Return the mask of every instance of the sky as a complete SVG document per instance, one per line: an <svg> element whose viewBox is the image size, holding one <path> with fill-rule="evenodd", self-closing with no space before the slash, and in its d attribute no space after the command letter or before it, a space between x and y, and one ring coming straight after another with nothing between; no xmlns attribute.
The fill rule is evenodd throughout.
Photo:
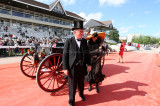
<svg viewBox="0 0 160 106"><path fill-rule="evenodd" d="M99 21L103 21L112 20L112 23L115 28L118 29L120 36L126 36L129 34L135 34L139 33L139 34L147 36L160 37L160 0L60 0L64 9L68 11L73 12L79 15L84 18L88 21L91 19L94 19ZM50 4L54 2L56 0L35 0L46 4Z"/></svg>

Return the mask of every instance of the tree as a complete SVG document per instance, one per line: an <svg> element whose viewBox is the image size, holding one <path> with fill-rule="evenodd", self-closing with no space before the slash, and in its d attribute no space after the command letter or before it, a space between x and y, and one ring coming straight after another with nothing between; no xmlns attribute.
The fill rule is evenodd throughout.
<svg viewBox="0 0 160 106"><path fill-rule="evenodd" d="M137 43L138 43L139 39L138 37L134 36L133 35L132 42Z"/></svg>
<svg viewBox="0 0 160 106"><path fill-rule="evenodd" d="M144 36L143 40L143 44L150 44L151 42L151 37L149 36Z"/></svg>
<svg viewBox="0 0 160 106"><path fill-rule="evenodd" d="M160 40L160 38L152 37L148 36L144 36L136 37L134 36L132 40L132 42L136 43L145 44L158 44Z"/></svg>
<svg viewBox="0 0 160 106"><path fill-rule="evenodd" d="M139 45L140 44L143 44L143 36L140 36L138 40Z"/></svg>
<svg viewBox="0 0 160 106"><path fill-rule="evenodd" d="M117 42L119 42L119 34L118 30L112 30L114 31L110 31L109 34L109 38Z"/></svg>
<svg viewBox="0 0 160 106"><path fill-rule="evenodd" d="M154 44L155 44L159 43L158 39L156 37L152 37L151 39L151 43Z"/></svg>

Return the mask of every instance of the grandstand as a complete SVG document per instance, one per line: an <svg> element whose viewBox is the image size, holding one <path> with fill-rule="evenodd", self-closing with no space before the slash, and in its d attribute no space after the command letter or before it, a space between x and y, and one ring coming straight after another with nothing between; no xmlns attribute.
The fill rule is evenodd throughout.
<svg viewBox="0 0 160 106"><path fill-rule="evenodd" d="M45 37L47 38L51 36L64 37L68 35L71 35L71 30L73 26L74 21L85 21L85 19L74 13L68 11L64 9L60 0L57 0L55 1L51 4L50 5L44 4L34 0L0 0L0 36L6 35L10 35L11 34L15 36L20 38L25 37L31 37L41 38Z"/></svg>

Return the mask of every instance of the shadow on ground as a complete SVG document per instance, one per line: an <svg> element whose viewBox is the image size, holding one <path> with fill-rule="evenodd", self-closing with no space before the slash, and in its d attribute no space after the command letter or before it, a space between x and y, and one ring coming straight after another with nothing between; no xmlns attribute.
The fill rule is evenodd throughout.
<svg viewBox="0 0 160 106"><path fill-rule="evenodd" d="M68 83L66 84L59 90L55 92L53 92L49 95L54 96L69 95L67 94L69 94L68 89Z"/></svg>
<svg viewBox="0 0 160 106"><path fill-rule="evenodd" d="M118 74L125 73L129 73L125 71L130 68L128 67L127 67L111 64L107 64L103 66L103 70L102 71L104 75L105 73L106 77L108 77ZM49 95L54 96L68 95L68 85L67 83L64 87L59 90L55 92L53 92ZM85 82L85 89L88 89L88 82ZM101 83L100 84L101 86Z"/></svg>
<svg viewBox="0 0 160 106"><path fill-rule="evenodd" d="M114 75L124 73L129 73L125 71L131 68L124 66L123 66L112 64L106 64L103 66L102 73L106 75L106 77L110 77Z"/></svg>
<svg viewBox="0 0 160 106"><path fill-rule="evenodd" d="M128 82L120 83L112 84L110 85L100 86L100 90L101 90L99 94L98 93L90 95L85 94L86 100L85 102L81 101L76 102L76 106L81 106L94 105L96 104L108 102L116 100L119 101L124 100L130 98L134 96L144 96L148 93L145 91L139 91L138 87L141 86L148 86L147 84L139 82L133 81L126 81ZM127 88L127 90L122 90L125 88Z"/></svg>

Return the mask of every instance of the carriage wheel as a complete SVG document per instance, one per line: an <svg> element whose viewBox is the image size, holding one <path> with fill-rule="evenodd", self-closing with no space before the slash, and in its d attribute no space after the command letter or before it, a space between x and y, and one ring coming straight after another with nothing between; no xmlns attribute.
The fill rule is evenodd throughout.
<svg viewBox="0 0 160 106"><path fill-rule="evenodd" d="M103 68L105 60L105 51L102 51L101 64L101 68Z"/></svg>
<svg viewBox="0 0 160 106"><path fill-rule="evenodd" d="M62 54L53 54L49 56L44 59L39 66L37 72L36 78L37 82L41 89L43 89L43 90L48 92L52 92L56 91L60 89L67 83L67 79L65 79L63 70L62 69Z"/></svg>
<svg viewBox="0 0 160 106"><path fill-rule="evenodd" d="M38 65L38 64L33 65L33 56L28 54L27 52L26 55L25 53L21 60L20 64L20 68L23 74L27 76L28 77L35 78L36 76L36 72Z"/></svg>

